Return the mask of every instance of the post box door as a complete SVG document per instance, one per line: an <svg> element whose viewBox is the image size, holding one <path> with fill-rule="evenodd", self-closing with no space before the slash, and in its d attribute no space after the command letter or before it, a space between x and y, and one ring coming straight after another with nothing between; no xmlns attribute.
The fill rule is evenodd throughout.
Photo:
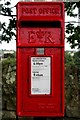
<svg viewBox="0 0 80 120"><path fill-rule="evenodd" d="M32 116L37 115L44 116L62 116L64 107L63 105L64 101L63 86L64 85L63 78L63 48L55 48L49 47L41 48L35 48L31 47L33 48L19 48L18 51L18 60L19 58L18 65L19 69L18 74L19 83L18 87L20 94L19 98L18 98L21 103L22 107L20 107L22 112L23 110L25 114L25 115ZM43 49L43 51L40 55L40 51L37 49Z"/></svg>

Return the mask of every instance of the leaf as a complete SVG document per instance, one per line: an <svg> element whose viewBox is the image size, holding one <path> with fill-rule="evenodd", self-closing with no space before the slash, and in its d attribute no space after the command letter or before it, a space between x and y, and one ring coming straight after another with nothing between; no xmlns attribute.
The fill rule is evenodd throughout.
<svg viewBox="0 0 80 120"><path fill-rule="evenodd" d="M7 4L7 6L11 4L8 0L5 4L6 6Z"/></svg>

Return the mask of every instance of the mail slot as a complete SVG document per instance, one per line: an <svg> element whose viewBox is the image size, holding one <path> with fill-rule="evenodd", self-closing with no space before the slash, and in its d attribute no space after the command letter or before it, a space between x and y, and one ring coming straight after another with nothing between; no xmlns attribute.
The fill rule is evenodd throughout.
<svg viewBox="0 0 80 120"><path fill-rule="evenodd" d="M17 5L17 38L16 46L17 48L17 81L16 85L17 91L17 115L20 116L35 116L58 117L64 116L64 3L62 2L19 2Z"/></svg>

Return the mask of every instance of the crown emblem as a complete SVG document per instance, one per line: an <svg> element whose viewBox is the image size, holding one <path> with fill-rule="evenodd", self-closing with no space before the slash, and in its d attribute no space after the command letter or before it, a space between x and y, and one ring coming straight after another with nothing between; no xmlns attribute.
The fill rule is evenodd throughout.
<svg viewBox="0 0 80 120"><path fill-rule="evenodd" d="M44 36L44 31L39 30L39 31L36 32L37 38L42 39Z"/></svg>

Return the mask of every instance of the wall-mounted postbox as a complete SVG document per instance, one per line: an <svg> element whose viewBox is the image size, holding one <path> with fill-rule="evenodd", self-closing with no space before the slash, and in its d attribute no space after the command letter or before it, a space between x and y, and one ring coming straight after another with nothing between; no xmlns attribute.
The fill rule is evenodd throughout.
<svg viewBox="0 0 80 120"><path fill-rule="evenodd" d="M17 115L20 116L64 116L64 4L61 2L19 2L17 5Z"/></svg>

